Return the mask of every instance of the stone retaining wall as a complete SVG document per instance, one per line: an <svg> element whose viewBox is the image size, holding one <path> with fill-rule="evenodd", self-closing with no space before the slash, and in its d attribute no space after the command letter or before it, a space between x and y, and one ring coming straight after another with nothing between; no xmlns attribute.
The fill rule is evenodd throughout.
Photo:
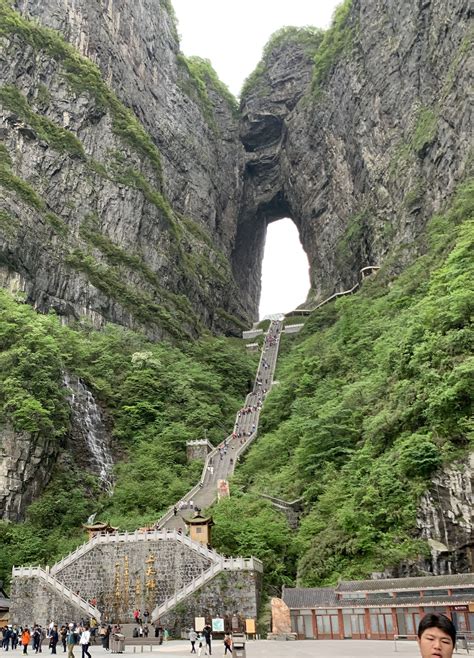
<svg viewBox="0 0 474 658"><path fill-rule="evenodd" d="M217 617L223 617L230 631L230 618L237 616L243 624L244 620L248 618L256 619L261 596L262 582L262 574L255 571L233 571L231 572L222 572L202 588L190 596L161 618L160 622L163 627L168 629L174 637L179 637L182 631L186 631L194 627L194 617L205 617L207 622Z"/></svg>
<svg viewBox="0 0 474 658"><path fill-rule="evenodd" d="M106 544L99 544L83 556L57 573L56 577L69 588L87 600L97 598L97 606L106 618L124 621L133 621L133 610L137 607L142 610L148 608L150 612L156 605L160 604L199 575L211 565L210 560L198 554L180 542L169 540L149 540L137 542L121 542Z"/></svg>

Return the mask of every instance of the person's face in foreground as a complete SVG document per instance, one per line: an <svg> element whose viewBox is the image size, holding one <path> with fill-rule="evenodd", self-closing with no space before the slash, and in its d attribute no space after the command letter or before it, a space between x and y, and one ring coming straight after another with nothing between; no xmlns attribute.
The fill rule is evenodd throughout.
<svg viewBox="0 0 474 658"><path fill-rule="evenodd" d="M454 647L451 637L441 629L434 627L427 629L422 633L421 638L418 638L418 642L422 658L452 658Z"/></svg>

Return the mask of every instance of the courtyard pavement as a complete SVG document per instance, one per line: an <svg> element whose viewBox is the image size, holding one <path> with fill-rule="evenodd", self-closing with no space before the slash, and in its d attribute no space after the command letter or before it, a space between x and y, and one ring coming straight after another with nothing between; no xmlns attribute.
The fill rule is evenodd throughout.
<svg viewBox="0 0 474 658"><path fill-rule="evenodd" d="M333 641L301 641L285 642L261 640L246 642L246 658L398 658L414 658L420 656L415 642L398 642L396 653L394 641L365 641L361 640ZM165 645L152 647L152 653L163 657L182 658L190 656L190 643L185 641L169 641ZM133 647L130 642L122 656L128 656L138 658L147 658L147 654L151 654L150 647L144 646L142 651L142 647ZM212 655L221 658L223 654L223 646L221 641L216 641L213 645ZM92 646L90 650L93 658L102 658L106 653L101 648Z"/></svg>

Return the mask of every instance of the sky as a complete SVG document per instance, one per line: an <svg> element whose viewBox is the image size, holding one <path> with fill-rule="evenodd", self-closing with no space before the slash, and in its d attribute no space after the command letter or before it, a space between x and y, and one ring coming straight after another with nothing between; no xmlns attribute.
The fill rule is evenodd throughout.
<svg viewBox="0 0 474 658"><path fill-rule="evenodd" d="M329 27L334 10L341 0L171 0L177 16L181 50L186 56L196 55L210 60L219 77L235 96L239 95L244 80L255 68L261 57L263 49L269 38L278 29L287 25L298 26L312 25L325 29ZM268 226L264 259L262 269L262 289L259 318L271 313L291 311L305 300L309 287L308 261L299 241L297 229L291 220L281 220Z"/></svg>

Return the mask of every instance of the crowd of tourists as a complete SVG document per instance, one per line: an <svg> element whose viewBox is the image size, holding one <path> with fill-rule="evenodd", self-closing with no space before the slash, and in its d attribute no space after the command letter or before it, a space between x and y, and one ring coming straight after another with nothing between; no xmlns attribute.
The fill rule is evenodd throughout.
<svg viewBox="0 0 474 658"><path fill-rule="evenodd" d="M81 658L92 658L88 648L93 644L98 644L99 640L104 649L109 650L110 635L114 632L118 632L117 628L107 624L98 625L97 619L93 618L88 621L81 619L78 623L72 622L60 625L53 621L46 627L36 623L23 626L14 624L10 624L0 629L1 635L1 645L4 651L21 649L23 654L28 655L28 649L33 653L40 653L49 650L51 654L56 654L61 651L68 654L68 658L75 658L74 650L76 646L80 647Z"/></svg>

